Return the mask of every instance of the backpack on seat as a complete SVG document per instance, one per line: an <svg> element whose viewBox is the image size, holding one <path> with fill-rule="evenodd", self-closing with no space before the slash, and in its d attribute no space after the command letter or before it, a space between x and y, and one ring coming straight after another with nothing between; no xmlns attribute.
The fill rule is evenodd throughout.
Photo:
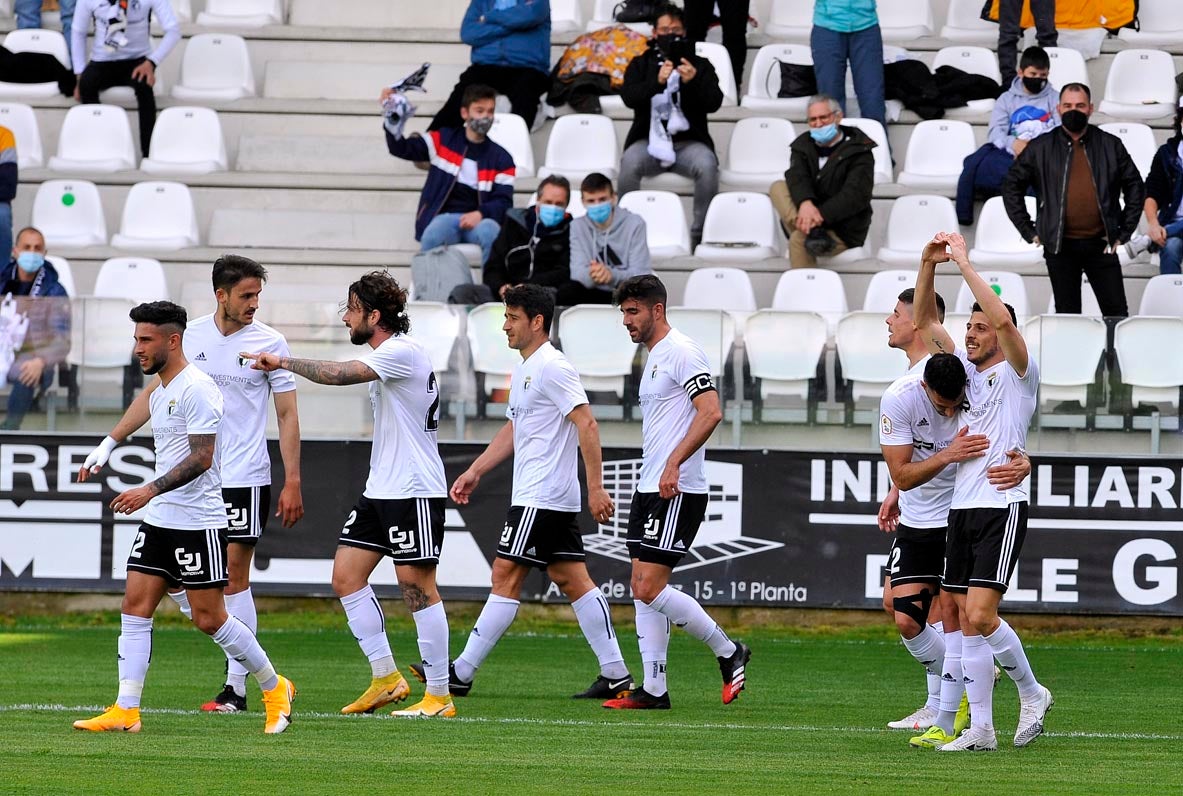
<svg viewBox="0 0 1183 796"><path fill-rule="evenodd" d="M463 253L449 246L442 246L415 254L411 261L412 293L415 301L447 302L449 295L457 285L473 283L470 265Z"/></svg>

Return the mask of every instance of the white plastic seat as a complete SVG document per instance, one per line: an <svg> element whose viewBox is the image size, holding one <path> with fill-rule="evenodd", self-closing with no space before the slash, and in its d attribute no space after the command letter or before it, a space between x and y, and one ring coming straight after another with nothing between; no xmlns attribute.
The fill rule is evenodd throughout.
<svg viewBox="0 0 1183 796"><path fill-rule="evenodd" d="M105 261L99 270L93 292L94 296L126 298L138 303L169 299L169 293L163 267L158 260L140 257L115 257Z"/></svg>
<svg viewBox="0 0 1183 796"><path fill-rule="evenodd" d="M1050 85L1058 91L1061 87L1069 83L1079 83L1091 87L1086 64L1083 54L1075 49L1063 47L1050 47L1045 49L1049 57L1050 66L1048 80Z"/></svg>
<svg viewBox="0 0 1183 796"><path fill-rule="evenodd" d="M205 10L198 14L196 21L198 25L215 28L226 26L239 27L261 27L267 25L282 25L284 21L284 12L282 0L206 0Z"/></svg>
<svg viewBox="0 0 1183 796"><path fill-rule="evenodd" d="M478 378L477 400L479 413L483 414L488 395L493 389L508 389L512 370L522 360L518 352L508 346L506 335L503 330L505 306L499 302L491 302L476 306L469 312L466 324L472 367Z"/></svg>
<svg viewBox="0 0 1183 796"><path fill-rule="evenodd" d="M106 224L100 195L94 183L82 180L48 180L41 183L34 199L31 224L43 233L47 246L52 250L58 247L81 247L106 245L108 240Z"/></svg>
<svg viewBox="0 0 1183 796"><path fill-rule="evenodd" d="M1063 401L1078 401L1083 405L1088 402L1089 387L1094 384L1099 363L1105 352L1107 332L1105 324L1101 319L1082 315L1045 315L1034 317L1023 326L1023 335L1030 355L1038 363L1040 380L1039 401L1041 406Z"/></svg>
<svg viewBox="0 0 1183 796"><path fill-rule="evenodd" d="M1010 269L1019 266L1039 265L1043 260L1042 247L1024 240L1007 215L1002 197L996 196L989 199L984 203L976 226L975 245L969 252L970 260L978 267ZM1035 197L1026 196L1025 203L1031 218L1036 218L1037 204Z"/></svg>
<svg viewBox="0 0 1183 796"><path fill-rule="evenodd" d="M968 323L970 320L972 313L950 312L946 312L942 325L958 347L964 348L964 342Z"/></svg>
<svg viewBox="0 0 1183 796"><path fill-rule="evenodd" d="M909 42L915 39L932 35L935 24L931 0L877 0L877 13L883 40L894 42Z"/></svg>
<svg viewBox="0 0 1183 796"><path fill-rule="evenodd" d="M887 347L883 311L856 311L844 316L839 322L835 339L836 348L843 378L847 385L848 406L862 398L870 397L879 398L890 383L907 372L908 360L903 351ZM898 299L892 296L892 308Z"/></svg>
<svg viewBox="0 0 1183 796"><path fill-rule="evenodd" d="M1086 274L1082 277L1081 292L1081 315L1094 318L1102 318L1103 314L1100 309L1098 301ZM1047 315L1053 315L1058 313L1055 302L1054 291L1049 297Z"/></svg>
<svg viewBox="0 0 1183 796"><path fill-rule="evenodd" d="M1140 315L1183 317L1183 276L1176 274L1160 274L1151 278L1145 285L1138 313Z"/></svg>
<svg viewBox="0 0 1183 796"><path fill-rule="evenodd" d="M949 0L947 11L947 21L940 31L940 38L955 42L985 46L996 45L998 37L998 26L981 18L982 3L978 0Z"/></svg>
<svg viewBox="0 0 1183 796"><path fill-rule="evenodd" d="M894 267L917 266L924 247L938 231L959 232L955 209L951 200L943 196L923 194L903 195L893 201L886 229L886 243L877 253L878 261Z"/></svg>
<svg viewBox="0 0 1183 796"><path fill-rule="evenodd" d="M977 148L972 127L965 121L941 119L920 121L913 130L908 145L903 169L897 180L901 185L930 189L950 189L955 187L963 168L963 160Z"/></svg>
<svg viewBox="0 0 1183 796"><path fill-rule="evenodd" d="M592 17L586 25L586 30L591 31L621 23L617 23L614 18L614 11L619 4L619 0L594 0ZM646 22L626 23L627 27L648 37L652 31L652 26Z"/></svg>
<svg viewBox="0 0 1183 796"><path fill-rule="evenodd" d="M723 93L722 107L735 107L738 103L737 77L734 73L730 57L726 49L720 44L709 42L698 42L695 46L696 55L707 59L715 70L720 88Z"/></svg>
<svg viewBox="0 0 1183 796"><path fill-rule="evenodd" d="M1158 148L1152 129L1147 124L1136 122L1111 122L1099 125L1099 128L1120 138L1127 151L1137 167L1141 176L1144 180L1149 173L1154 157Z"/></svg>
<svg viewBox="0 0 1183 796"><path fill-rule="evenodd" d="M808 400L815 391L819 363L823 357L828 337L828 324L824 318L813 312L789 312L778 310L761 310L748 317L744 333L744 345L752 377L759 380L759 398L763 400L774 395L796 396Z"/></svg>
<svg viewBox="0 0 1183 796"><path fill-rule="evenodd" d="M56 255L45 255L46 261L52 264L57 272L59 282L66 291L68 296L73 297L77 297L75 282L72 268L69 262L66 258Z"/></svg>
<svg viewBox="0 0 1183 796"><path fill-rule="evenodd" d="M48 165L51 170L89 173L108 173L136 168L137 156L127 112L122 108L110 105L90 104L75 106L69 110L60 130L57 156L50 158Z"/></svg>
<svg viewBox="0 0 1183 796"><path fill-rule="evenodd" d="M1020 322L1030 314L1027 292L1022 277L1017 273L1001 271L978 271L979 276L989 284L1004 302L1012 306ZM970 313L975 300L972 292L967 283L962 282L956 299L955 313Z"/></svg>
<svg viewBox="0 0 1183 796"><path fill-rule="evenodd" d="M793 124L786 119L767 117L748 117L738 121L733 128L728 147L727 167L721 169L719 174L721 181L737 188L767 191L772 183L783 178L790 164L790 147L796 135Z"/></svg>
<svg viewBox="0 0 1183 796"><path fill-rule="evenodd" d="M944 47L936 53L932 66L934 73L940 66L951 66L968 73L987 77L1000 84L1001 80L996 54L986 47L967 45ZM947 109L946 118L978 117L987 115L993 110L995 102L994 98L969 100L965 106Z"/></svg>
<svg viewBox="0 0 1183 796"><path fill-rule="evenodd" d="M60 32L54 30L36 29L19 29L8 32L3 41L3 46L11 52L35 52L52 54L66 68L72 68L65 39ZM12 98L48 98L60 95L57 82L33 83L14 83L0 82L0 95Z"/></svg>
<svg viewBox="0 0 1183 796"><path fill-rule="evenodd" d="M1174 111L1176 100L1175 75L1176 71L1172 56L1163 50L1130 49L1117 52L1109 68L1104 97L1097 108L1100 112L1122 119L1151 119L1169 115Z"/></svg>
<svg viewBox="0 0 1183 796"><path fill-rule="evenodd" d="M695 255L709 260L728 261L754 261L779 255L781 235L779 222L767 194L750 192L724 192L716 195L709 205L704 222L702 241L695 250Z"/></svg>
<svg viewBox="0 0 1183 796"><path fill-rule="evenodd" d="M44 158L40 131L35 112L31 106L23 103L5 102L0 104L0 126L10 129L15 137L19 169L40 168L44 165Z"/></svg>
<svg viewBox="0 0 1183 796"><path fill-rule="evenodd" d="M529 130L521 116L510 113L497 113L494 117L493 125L488 134L489 138L508 151L514 161L516 178L527 178L535 176L535 165L533 149Z"/></svg>
<svg viewBox="0 0 1183 796"><path fill-rule="evenodd" d="M220 33L215 34L198 34L186 40L179 81L172 89L172 96L178 100L195 102L228 101L256 95L255 80L246 43L241 36Z"/></svg>
<svg viewBox="0 0 1183 796"><path fill-rule="evenodd" d="M149 156L142 161L140 167L146 174L197 175L228 170L228 159L224 137L218 115L212 108L177 106L164 109L158 117L152 138Z"/></svg>
<svg viewBox="0 0 1183 796"><path fill-rule="evenodd" d="M131 188L124 205L119 233L113 236L110 244L117 248L144 251L168 251L199 245L199 235L193 201L188 187L180 182L151 181L138 183Z"/></svg>
<svg viewBox="0 0 1183 796"><path fill-rule="evenodd" d="M411 301L406 306L406 311L411 323L410 336L422 344L427 351L431 361L433 370L438 376L449 371L453 349L461 331L461 315L447 304L436 302L425 302Z"/></svg>
<svg viewBox="0 0 1183 796"><path fill-rule="evenodd" d="M622 322L621 314L615 307L599 305L576 305L565 310L560 317L558 331L563 353L578 373L585 389L591 391L613 392L618 398L624 399L627 380L631 375L638 345L632 341Z"/></svg>
<svg viewBox="0 0 1183 796"><path fill-rule="evenodd" d="M551 34L579 31L583 29L583 22L581 4L578 0L550 0L551 18Z"/></svg>
<svg viewBox="0 0 1183 796"><path fill-rule="evenodd" d="M742 332L747 316L758 308L753 287L747 272L734 267L699 267L691 272L685 287L681 307L697 309L718 309L728 311L736 321L737 328Z"/></svg>
<svg viewBox="0 0 1183 796"><path fill-rule="evenodd" d="M639 215L645 220L650 255L655 258L663 258L690 255L691 244L689 228L680 197L671 191L631 191L619 198L619 206Z"/></svg>
<svg viewBox="0 0 1183 796"><path fill-rule="evenodd" d="M915 287L918 272L914 270L895 269L880 271L874 274L869 282L863 304L863 311L876 314L882 323L883 314L892 312L896 306L899 294L906 289Z"/></svg>
<svg viewBox="0 0 1183 796"><path fill-rule="evenodd" d="M814 0L772 0L768 23L763 28L763 32L774 39L788 39L809 42L813 25Z"/></svg>
<svg viewBox="0 0 1183 796"><path fill-rule="evenodd" d="M806 115L809 97L780 98L781 74L779 62L812 66L813 62L810 44L778 44L764 45L758 50L750 68L746 94L740 99L740 105L753 111L803 119Z"/></svg>
<svg viewBox="0 0 1183 796"><path fill-rule="evenodd" d="M1118 37L1137 46L1157 46L1178 45L1183 39L1183 18L1179 13L1179 7L1176 0L1139 0L1137 7L1137 18L1140 29L1136 31L1130 28L1122 28L1118 33Z"/></svg>
<svg viewBox="0 0 1183 796"><path fill-rule="evenodd" d="M572 114L558 117L553 124L547 144L544 165L537 171L540 179L552 174L560 174L577 184L590 172L601 172L613 180L617 176L619 159L617 140L614 124L609 117L596 114Z"/></svg>
<svg viewBox="0 0 1183 796"><path fill-rule="evenodd" d="M845 117L841 124L856 127L865 133L877 144L872 151L874 159L874 180L875 184L893 183L893 167L886 132L881 124L876 120L857 117Z"/></svg>
<svg viewBox="0 0 1183 796"><path fill-rule="evenodd" d="M722 379L729 356L736 337L736 328L733 316L725 310L717 309L678 307L668 307L667 317L671 325L688 336L699 344L707 355L708 363L722 395Z"/></svg>
<svg viewBox="0 0 1183 796"><path fill-rule="evenodd" d="M827 320L829 337L833 337L839 319L848 312L848 303L841 277L834 271L815 268L785 270L779 279L774 293L771 308L784 311L817 313Z"/></svg>
<svg viewBox="0 0 1183 796"><path fill-rule="evenodd" d="M1183 384L1183 356L1163 356L1164 351L1178 352L1183 349L1183 317L1131 317L1117 323L1114 332L1114 345L1123 383L1132 386L1132 403L1135 408L1143 404L1168 404L1176 408L1180 407L1180 388Z"/></svg>
<svg viewBox="0 0 1183 796"><path fill-rule="evenodd" d="M88 297L71 297L71 346L66 359L68 364L85 368L111 370L124 368L130 363L133 346L134 326L128 315L137 302L125 297Z"/></svg>

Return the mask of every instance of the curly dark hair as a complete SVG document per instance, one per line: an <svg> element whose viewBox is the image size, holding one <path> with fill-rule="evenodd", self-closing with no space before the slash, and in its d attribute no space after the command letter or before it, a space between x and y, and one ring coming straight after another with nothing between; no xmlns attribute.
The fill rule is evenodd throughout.
<svg viewBox="0 0 1183 796"><path fill-rule="evenodd" d="M410 330L410 320L406 313L407 293L386 270L375 271L366 274L349 286L349 298L355 298L366 312L377 310L380 314L379 327L394 334L407 334Z"/></svg>
<svg viewBox="0 0 1183 796"><path fill-rule="evenodd" d="M130 319L135 323L147 323L159 326L172 325L182 332L187 328L187 313L184 307L168 301L156 301L154 302L142 303L133 308L129 313Z"/></svg>
<svg viewBox="0 0 1183 796"><path fill-rule="evenodd" d="M613 304L619 306L628 300L633 299L651 308L657 304L666 305L668 296L665 286L658 277L652 274L642 274L628 279L618 285L613 294Z"/></svg>

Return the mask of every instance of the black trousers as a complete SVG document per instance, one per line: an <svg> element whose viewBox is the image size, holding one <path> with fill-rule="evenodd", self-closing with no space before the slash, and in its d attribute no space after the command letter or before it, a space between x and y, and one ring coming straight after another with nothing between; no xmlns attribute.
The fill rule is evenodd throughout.
<svg viewBox="0 0 1183 796"><path fill-rule="evenodd" d="M141 148L143 156L148 157L151 139L156 117L156 104L153 88L144 81L131 79L131 72L148 58L144 57L132 59L105 62L91 61L80 75L78 85L82 104L99 104L99 93L103 90L118 86L129 86L134 90L137 101Z"/></svg>
<svg viewBox="0 0 1183 796"><path fill-rule="evenodd" d="M1022 33L1020 22L1023 0L1000 0L998 13L999 17L999 36L997 50L1000 70L1004 85L1008 85L1010 81L1016 73L1017 57L1017 45ZM1030 6L1036 25L1036 39L1040 47L1053 47L1057 45L1058 36L1055 24L1055 0L1030 0Z"/></svg>
<svg viewBox="0 0 1183 796"><path fill-rule="evenodd" d="M1082 273L1087 275L1103 315L1107 318L1121 318L1129 316L1120 262L1116 253L1105 253L1106 242L1103 238L1083 239L1072 239L1064 238L1059 254L1044 254L1055 300L1057 313L1079 314L1081 310Z"/></svg>
<svg viewBox="0 0 1183 796"><path fill-rule="evenodd" d="M750 0L718 0L720 20L722 31L722 42L729 54L733 69L737 91L743 80L743 73L747 52L747 25L750 7ZM685 0L687 36L694 43L704 41L708 30L716 0Z"/></svg>
<svg viewBox="0 0 1183 796"><path fill-rule="evenodd" d="M529 68L472 64L462 73L450 96L429 125L429 130L461 126L463 122L460 115L464 90L470 85L481 84L489 86L509 99L513 113L522 117L528 128L532 128L538 109L540 98L550 88L550 78L548 74Z"/></svg>

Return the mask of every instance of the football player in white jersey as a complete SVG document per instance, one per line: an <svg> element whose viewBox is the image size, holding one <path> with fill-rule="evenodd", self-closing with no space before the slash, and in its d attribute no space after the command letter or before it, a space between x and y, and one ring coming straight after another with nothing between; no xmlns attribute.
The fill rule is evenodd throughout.
<svg viewBox="0 0 1183 796"><path fill-rule="evenodd" d="M115 513L131 514L147 505L147 511L129 555L118 646L119 694L116 703L98 717L74 722L74 728L92 731L141 731L140 699L152 651L152 615L168 588L182 585L189 591L193 622L222 648L227 656L241 662L261 686L266 713L265 733L281 733L289 726L295 689L290 680L278 675L249 627L226 610L222 591L226 584L227 517L221 493L217 439L223 416L223 395L213 380L187 361L181 344L187 322L186 310L170 302L161 301L138 305L129 315L135 324L135 355L143 372L160 376L148 399L156 454L154 481L121 493L110 504ZM138 428L126 416L86 459L79 473L79 482L98 474L116 444Z"/></svg>
<svg viewBox="0 0 1183 796"><path fill-rule="evenodd" d="M449 689L448 627L445 610L436 585L436 569L444 536L444 517L447 488L437 442L439 391L429 356L420 344L409 337L410 323L406 313L407 294L387 272L375 270L350 285L343 318L353 344L368 348L359 359L343 362L301 359L264 352L243 352L256 369L271 372L282 368L321 384L340 385L367 383L374 412L373 442L368 480L341 531L331 581L345 611L348 624L371 665L372 683L359 698L342 709L342 713L368 713L390 703L405 700L411 689L397 667L385 631L383 611L367 579L385 555L392 558L402 595L415 621L427 686L425 697L413 707L392 712L397 716L452 717L457 714Z"/></svg>
<svg viewBox="0 0 1183 796"><path fill-rule="evenodd" d="M550 579L570 600L582 632L600 662L600 674L589 688L573 697L602 700L624 696L633 688L604 596L588 574L578 518L581 507L576 448L582 455L587 475L589 509L597 522L607 522L616 509L602 484L601 450L597 424L576 370L548 340L554 311L554 296L540 285L524 284L506 290L504 330L510 347L520 352L523 360L514 369L506 415L508 421L481 454L455 481L449 493L457 504L466 505L482 476L508 458L513 457L513 494L492 570L492 590L463 651L452 667L450 687L453 695L469 694L475 673L517 615L522 584L532 568L544 569Z"/></svg>
<svg viewBox="0 0 1183 796"><path fill-rule="evenodd" d="M966 407L959 414L971 434L984 434L990 442L985 456L963 462L957 468L949 520L943 589L954 594L964 631L962 669L972 717L971 726L957 739L939 747L939 751L992 751L998 748L992 713L993 659L1016 682L1022 706L1013 745L1023 747L1043 733L1045 715L1054 702L1050 691L1037 681L1018 636L997 610L1020 554L1027 527L1028 482L1000 491L991 483L987 468L1004 462L1008 451L1024 448L1027 431L1036 407L1039 371L1017 327L1014 312L972 268L963 236L940 232L924 249L917 285L915 307L916 325L933 353L953 351L962 361L967 374ZM976 298L962 349L957 347L936 318L933 296L936 264L953 260Z"/></svg>
<svg viewBox="0 0 1183 796"><path fill-rule="evenodd" d="M722 700L725 705L735 700L745 687L745 669L752 652L744 643L733 642L692 596L668 584L674 568L692 545L707 508L708 492L705 471L705 444L722 418L719 398L705 352L695 341L671 327L666 317L667 289L655 275L640 275L620 283L613 296L632 340L644 344L650 352L638 391L642 414L642 467L639 484L630 505L627 544L632 564L631 586L636 612L636 627L645 672L643 686L625 697L606 701L603 706L615 709L670 709L666 680L666 664L671 622L707 644L718 659L723 681Z"/></svg>

